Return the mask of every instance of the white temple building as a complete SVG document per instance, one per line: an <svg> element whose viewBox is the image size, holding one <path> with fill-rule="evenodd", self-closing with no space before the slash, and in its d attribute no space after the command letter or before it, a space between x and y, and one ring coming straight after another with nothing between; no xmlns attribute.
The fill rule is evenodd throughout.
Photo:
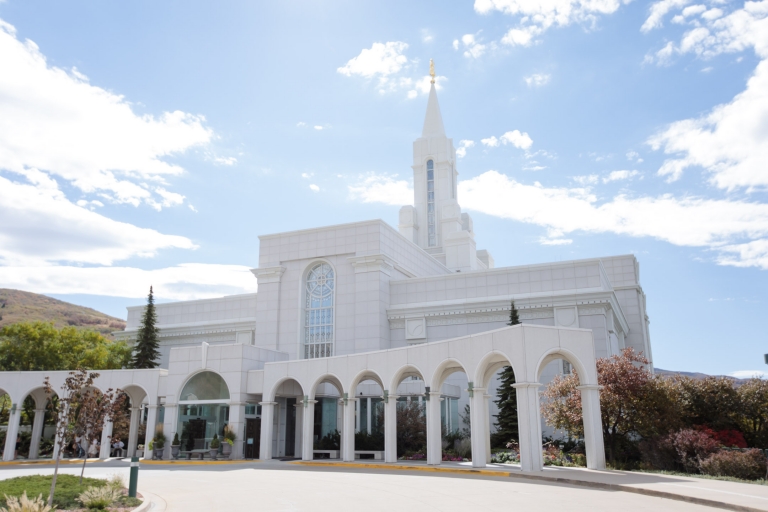
<svg viewBox="0 0 768 512"><path fill-rule="evenodd" d="M458 169L453 141L446 136L434 83L429 94L422 134L413 144L414 204L401 207L397 230L379 219L260 236L258 267L251 270L258 282L258 293L156 305L162 355L159 369L101 371L105 388L118 386L130 395L133 407L129 453L150 440L153 429L148 427L146 441L135 438L139 422L162 423L169 437L178 432L192 451L206 449L214 433L220 436L225 423L238 432L233 457L315 457L314 444L335 431L341 431L340 453L323 453L349 460L366 455L394 461L395 404L415 400L426 403L428 463L440 464L440 432L462 429L465 404L471 404L473 465L484 465L489 456L488 436L494 424L497 372L510 363L515 370L524 470L541 469L541 426L538 395L541 384L575 366L582 381L588 466L596 469L604 465L595 360L631 347L652 360L645 295L639 281L639 264L633 254L498 268L487 250L477 249L472 217L462 211L457 194ZM0 372L0 388L20 404L30 393L37 398L44 373L56 381L60 372ZM384 417L386 446L382 452L355 453L354 433L378 428ZM115 333L117 339L135 339L144 306L128 308L127 330ZM524 325L506 328L512 299ZM8 434L14 433L12 416Z"/></svg>

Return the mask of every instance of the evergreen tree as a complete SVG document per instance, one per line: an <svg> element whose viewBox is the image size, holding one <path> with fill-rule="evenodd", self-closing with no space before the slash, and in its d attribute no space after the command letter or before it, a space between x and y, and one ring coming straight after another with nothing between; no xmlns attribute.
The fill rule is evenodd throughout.
<svg viewBox="0 0 768 512"><path fill-rule="evenodd" d="M156 326L156 314L153 295L153 290L151 285L148 297L146 308L143 315L141 326L138 331L134 354L132 360L132 367L138 369L154 368L159 366L158 360L160 356L159 347L159 339L158 335L159 331Z"/></svg>
<svg viewBox="0 0 768 512"><path fill-rule="evenodd" d="M513 385L515 382L515 376L512 366L505 366L502 370L500 376L500 385L497 390L497 399L494 401L499 408L499 412L496 416L496 431L492 437L492 444L496 447L504 447L508 442L513 441L517 442L519 437L516 391ZM509 322L506 325L516 325L521 323L519 317L517 310L512 300Z"/></svg>

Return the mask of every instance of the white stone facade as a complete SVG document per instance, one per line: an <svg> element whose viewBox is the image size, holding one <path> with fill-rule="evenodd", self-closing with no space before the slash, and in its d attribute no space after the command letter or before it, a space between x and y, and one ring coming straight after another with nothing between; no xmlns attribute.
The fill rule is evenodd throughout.
<svg viewBox="0 0 768 512"><path fill-rule="evenodd" d="M322 399L324 432L336 428L343 437L340 457L354 459L354 430L371 429L372 407L383 407L387 434L386 460L392 460L393 410L387 397L404 396L427 404L429 463L438 463L439 416L456 428L456 410L472 403L472 424L492 430L496 381L494 374L508 362L515 368L521 414L521 436L526 436L525 469L539 469L538 445L541 435L537 388L572 365L582 370L587 421L600 420L594 361L631 347L652 359L645 296L639 281L639 264L633 255L498 268L489 252L476 249L472 219L461 210L456 193L458 171L452 140L445 135L436 94L432 86L422 136L414 142L414 204L400 209L399 230L377 220L260 236L258 267L243 279L258 279L258 293L156 305L161 344L160 369L104 372L105 378L131 385L133 409L146 408L140 419L153 426L160 413L167 433L180 432L179 419L202 412L180 396L189 380L204 370L215 372L226 381L228 399L202 401L227 417L225 423L238 431L235 456L245 456L249 447L248 420L261 419L261 456L313 456L308 447L318 438L304 419ZM0 391L8 391L15 403L40 388L26 375L0 373ZM114 334L121 339L133 340L140 325L143 307L130 307L125 331ZM595 428L588 442L592 468L602 466L602 445ZM484 463L489 450L472 431L476 466ZM526 328L506 328L512 299ZM554 350L550 336L578 345L578 351ZM517 361L521 342L531 354L541 354L536 361ZM406 360L418 361L419 370L397 373L408 365ZM356 399L368 405L349 408ZM512 341L527 331L517 346ZM141 442L131 438L130 450Z"/></svg>

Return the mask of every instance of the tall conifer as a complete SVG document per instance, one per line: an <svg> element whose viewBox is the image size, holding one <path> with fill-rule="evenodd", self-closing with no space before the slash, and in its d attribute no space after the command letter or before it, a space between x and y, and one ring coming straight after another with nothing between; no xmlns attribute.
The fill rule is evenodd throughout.
<svg viewBox="0 0 768 512"><path fill-rule="evenodd" d="M151 285L148 297L147 304L143 315L142 322L137 334L137 339L132 360L132 367L138 369L154 368L159 366L158 358L160 358L158 329L155 324L157 319L153 295L153 289Z"/></svg>
<svg viewBox="0 0 768 512"><path fill-rule="evenodd" d="M496 431L493 437L494 445L498 446L502 446L511 441L519 441L519 435L516 391L513 385L515 382L515 376L512 366L506 366L501 370L500 380L500 384L497 390L497 398L495 402L499 408L499 412L496 416ZM516 325L521 323L519 317L518 312L512 300L508 326Z"/></svg>

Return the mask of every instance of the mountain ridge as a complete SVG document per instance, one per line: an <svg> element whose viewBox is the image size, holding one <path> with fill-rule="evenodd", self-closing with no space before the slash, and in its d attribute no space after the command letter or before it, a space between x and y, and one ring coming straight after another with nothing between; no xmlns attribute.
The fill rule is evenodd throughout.
<svg viewBox="0 0 768 512"><path fill-rule="evenodd" d="M125 321L100 312L94 309L73 304L40 294L12 289L0 288L0 327L19 322L32 322L36 321L51 322L58 328L69 326L94 330L105 336L110 338L113 331L124 330L126 325Z"/></svg>

